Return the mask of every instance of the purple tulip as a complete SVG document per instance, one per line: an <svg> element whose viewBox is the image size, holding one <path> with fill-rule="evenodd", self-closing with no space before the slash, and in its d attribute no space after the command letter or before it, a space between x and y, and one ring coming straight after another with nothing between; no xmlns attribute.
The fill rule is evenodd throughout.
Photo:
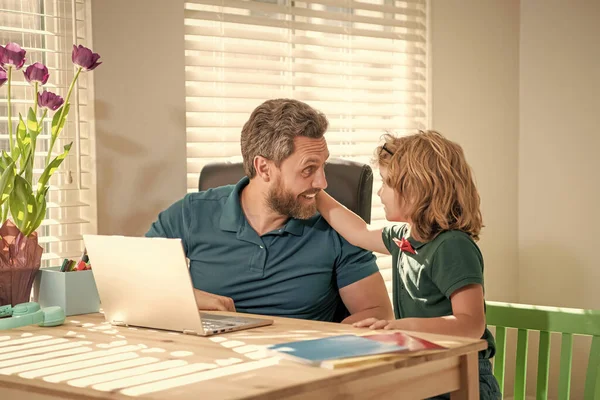
<svg viewBox="0 0 600 400"><path fill-rule="evenodd" d="M1 67L0 68L0 87L4 85L7 81L8 80L6 71Z"/></svg>
<svg viewBox="0 0 600 400"><path fill-rule="evenodd" d="M43 93L38 93L38 105L43 108L48 108L55 112L64 102L64 99L60 96L50 92L44 90Z"/></svg>
<svg viewBox="0 0 600 400"><path fill-rule="evenodd" d="M25 55L26 51L21 48L18 44L14 43L9 43L4 47L0 46L0 65L4 66L8 65L13 66L18 70L23 66L26 60Z"/></svg>
<svg viewBox="0 0 600 400"><path fill-rule="evenodd" d="M73 45L72 58L72 62L77 65L81 67L85 70L90 71L94 69L101 64L101 62L97 62L101 55L94 53L89 49L81 45L77 46Z"/></svg>
<svg viewBox="0 0 600 400"><path fill-rule="evenodd" d="M28 66L24 72L25 79L30 83L39 82L42 86L48 81L49 75L47 67L40 63L37 62L29 66Z"/></svg>

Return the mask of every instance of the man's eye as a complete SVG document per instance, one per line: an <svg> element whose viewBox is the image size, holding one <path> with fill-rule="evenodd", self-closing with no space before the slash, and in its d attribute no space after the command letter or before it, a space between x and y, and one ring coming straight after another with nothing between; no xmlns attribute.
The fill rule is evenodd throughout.
<svg viewBox="0 0 600 400"><path fill-rule="evenodd" d="M312 167L308 167L303 170L303 173L308 175L313 173L314 171L314 167L310 166Z"/></svg>

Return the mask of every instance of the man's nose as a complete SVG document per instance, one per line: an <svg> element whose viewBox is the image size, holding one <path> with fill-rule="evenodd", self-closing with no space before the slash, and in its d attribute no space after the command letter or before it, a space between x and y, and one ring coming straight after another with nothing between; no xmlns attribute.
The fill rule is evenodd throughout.
<svg viewBox="0 0 600 400"><path fill-rule="evenodd" d="M317 173L316 172L315 178L313 181L313 186L314 188L323 190L327 188L327 182L324 170L322 167Z"/></svg>

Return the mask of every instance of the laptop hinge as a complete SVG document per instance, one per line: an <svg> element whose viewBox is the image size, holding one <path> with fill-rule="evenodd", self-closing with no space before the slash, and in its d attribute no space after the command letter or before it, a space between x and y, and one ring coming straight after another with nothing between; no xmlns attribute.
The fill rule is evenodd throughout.
<svg viewBox="0 0 600 400"><path fill-rule="evenodd" d="M122 321L115 320L111 321L111 324L115 326L126 326L124 327L128 326L127 323L126 323Z"/></svg>
<svg viewBox="0 0 600 400"><path fill-rule="evenodd" d="M185 334L194 335L198 335L198 333L196 331L187 329L183 329L183 333Z"/></svg>

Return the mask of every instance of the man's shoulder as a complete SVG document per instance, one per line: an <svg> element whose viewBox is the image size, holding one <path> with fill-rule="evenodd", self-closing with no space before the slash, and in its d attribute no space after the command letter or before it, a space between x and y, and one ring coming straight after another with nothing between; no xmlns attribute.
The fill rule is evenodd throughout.
<svg viewBox="0 0 600 400"><path fill-rule="evenodd" d="M226 185L221 187L211 188L203 191L188 193L184 198L184 203L186 204L193 205L198 203L209 202L218 202L223 201L229 197L236 185Z"/></svg>

